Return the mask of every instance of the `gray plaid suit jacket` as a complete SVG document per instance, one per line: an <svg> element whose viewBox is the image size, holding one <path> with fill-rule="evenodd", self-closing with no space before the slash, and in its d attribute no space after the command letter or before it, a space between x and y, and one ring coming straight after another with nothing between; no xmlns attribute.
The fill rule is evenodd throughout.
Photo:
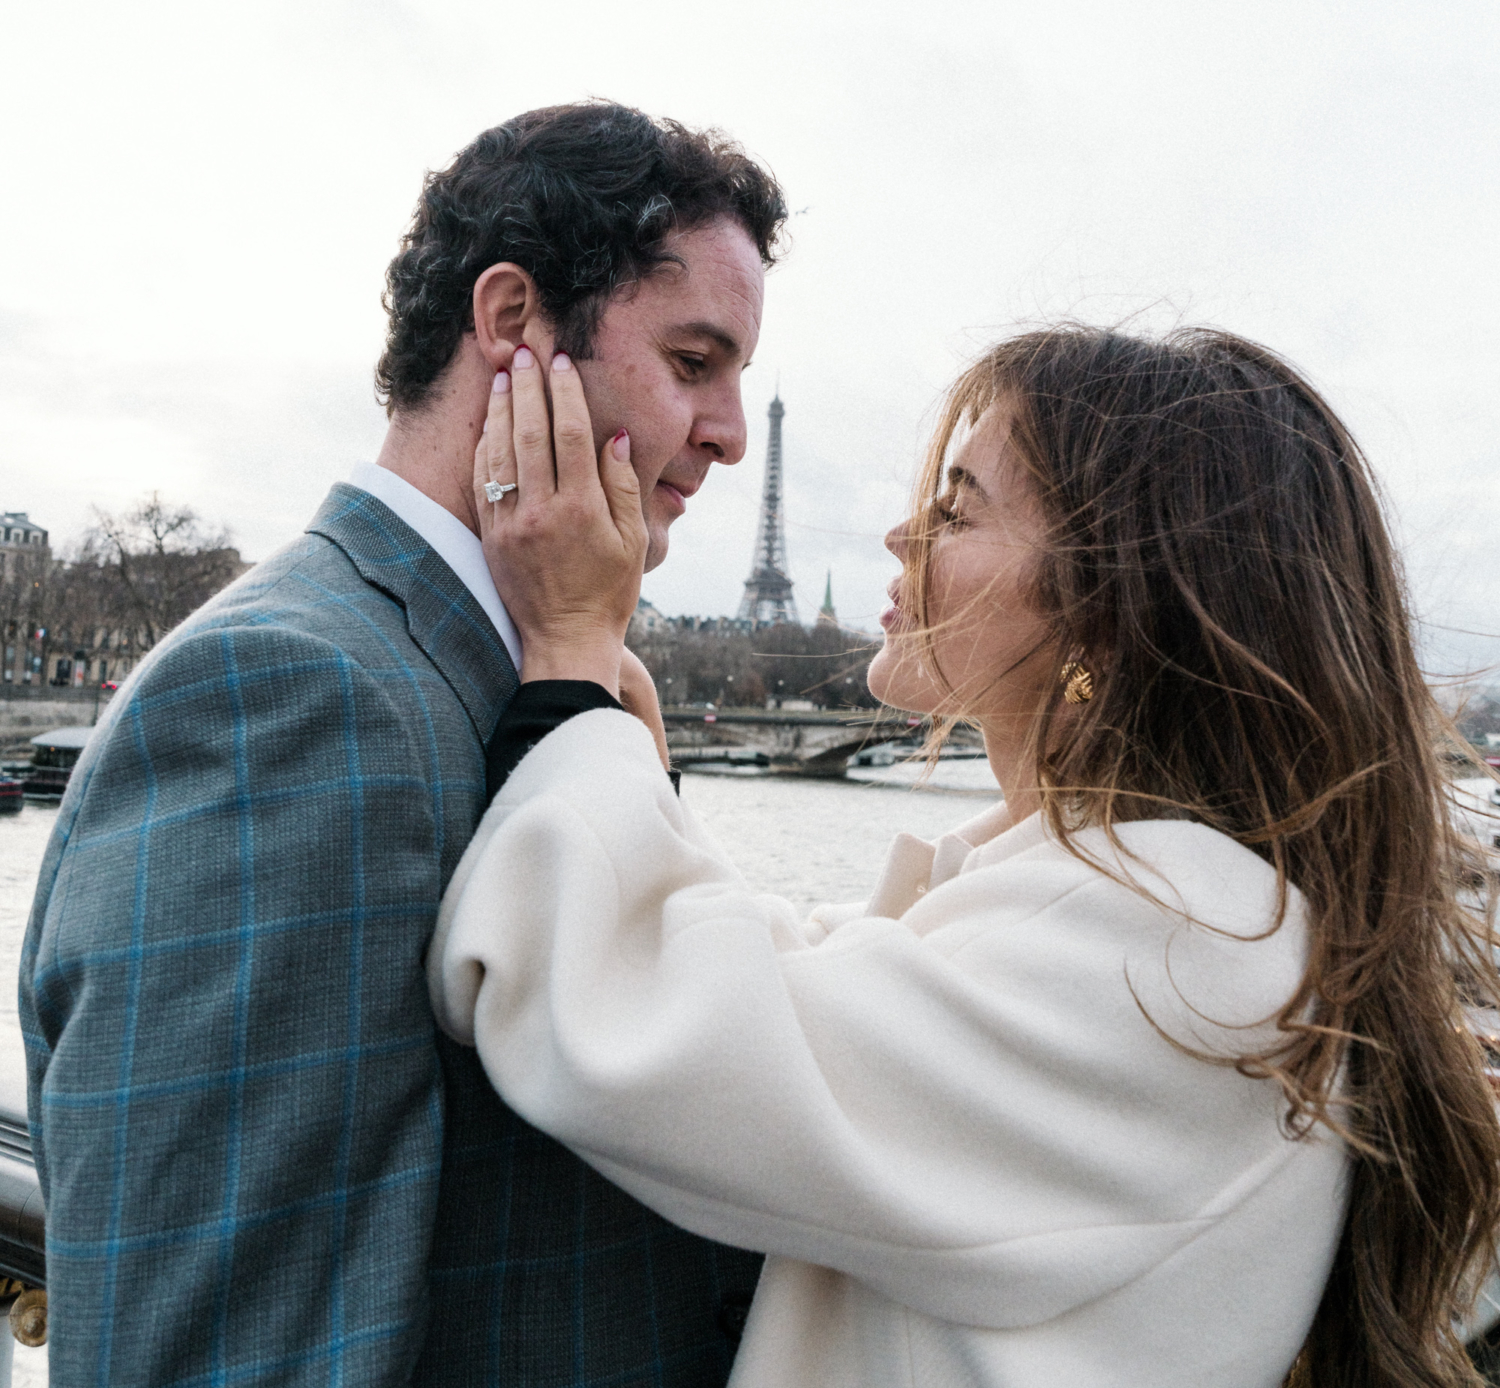
<svg viewBox="0 0 1500 1388"><path fill-rule="evenodd" d="M45 860L23 955L20 987L36 1159L47 1205L50 1373L55 1388L137 1385L657 1385L702 1388L723 1383L760 1259L686 1235L647 1211L512 1113L491 1090L473 1054L436 1035L421 965L442 892L487 803L484 747L517 682L501 640L462 583L416 534L368 493L338 485L305 535L210 602L155 650L115 700L75 771Z"/></svg>

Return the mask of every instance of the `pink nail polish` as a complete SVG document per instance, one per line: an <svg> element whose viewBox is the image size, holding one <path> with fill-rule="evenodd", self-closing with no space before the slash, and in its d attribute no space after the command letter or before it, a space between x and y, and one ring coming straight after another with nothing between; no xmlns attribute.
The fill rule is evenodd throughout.
<svg viewBox="0 0 1500 1388"><path fill-rule="evenodd" d="M511 384L508 372L502 370L496 373L492 385L492 394L504 394L509 392Z"/></svg>
<svg viewBox="0 0 1500 1388"><path fill-rule="evenodd" d="M528 368L533 365L534 359L530 349L524 344L519 344L515 350L512 361L512 369L519 369Z"/></svg>
<svg viewBox="0 0 1500 1388"><path fill-rule="evenodd" d="M553 356L552 366L554 370L565 371L572 369L572 364L570 359L565 353L559 352Z"/></svg>
<svg viewBox="0 0 1500 1388"><path fill-rule="evenodd" d="M616 458L620 461L628 461L630 457L630 439L627 431L622 428L613 438L611 444L612 450Z"/></svg>

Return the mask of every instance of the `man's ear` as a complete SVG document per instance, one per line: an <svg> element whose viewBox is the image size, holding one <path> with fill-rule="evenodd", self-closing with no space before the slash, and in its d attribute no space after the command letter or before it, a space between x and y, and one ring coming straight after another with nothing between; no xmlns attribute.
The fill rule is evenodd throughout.
<svg viewBox="0 0 1500 1388"><path fill-rule="evenodd" d="M551 345L552 334L541 314L539 297L535 283L530 274L514 263L504 262L489 266L477 279L471 296L477 345L493 371L508 367L515 348L523 342L537 352Z"/></svg>

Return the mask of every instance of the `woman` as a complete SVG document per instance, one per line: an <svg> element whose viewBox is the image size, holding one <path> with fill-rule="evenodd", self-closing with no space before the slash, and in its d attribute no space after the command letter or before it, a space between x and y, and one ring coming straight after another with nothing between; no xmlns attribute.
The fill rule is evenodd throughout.
<svg viewBox="0 0 1500 1388"><path fill-rule="evenodd" d="M749 1388L855 1384L1134 1385L1421 1385L1477 1383L1451 1328L1500 1222L1500 1134L1463 1004L1497 996L1487 928L1457 901L1464 854L1447 821L1433 709L1416 664L1395 563L1361 454L1326 404L1278 357L1227 334L1187 331L1160 342L1063 327L1004 342L963 375L949 396L910 518L887 538L902 567L870 688L896 707L978 723L1005 802L934 844L898 837L870 901L798 918L787 903L751 890L666 783L648 729L613 705L643 547L627 439L592 457L578 373L554 365L555 466L537 369L494 398L478 479L518 484L485 510L497 582L525 641L527 679L509 736L519 762L455 875L428 961L435 1007L517 1110L649 1205L692 1231L770 1253L732 1382ZM655 702L626 675L626 693L651 724Z"/></svg>

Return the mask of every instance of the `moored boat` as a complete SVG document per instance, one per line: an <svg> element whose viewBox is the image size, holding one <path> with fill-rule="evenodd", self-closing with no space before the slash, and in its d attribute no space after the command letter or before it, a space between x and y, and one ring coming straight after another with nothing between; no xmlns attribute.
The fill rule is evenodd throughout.
<svg viewBox="0 0 1500 1388"><path fill-rule="evenodd" d="M23 795L28 800L55 802L60 800L83 749L93 731L90 726L60 728L30 738L33 751L30 770L23 774Z"/></svg>

